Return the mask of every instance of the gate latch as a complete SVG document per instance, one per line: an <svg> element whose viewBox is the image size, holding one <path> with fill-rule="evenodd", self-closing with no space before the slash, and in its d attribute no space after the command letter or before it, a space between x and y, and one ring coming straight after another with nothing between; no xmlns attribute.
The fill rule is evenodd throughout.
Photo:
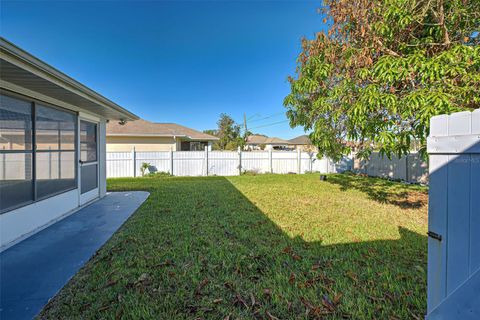
<svg viewBox="0 0 480 320"><path fill-rule="evenodd" d="M442 236L432 231L428 231L427 234L430 237L439 241L443 240L442 239Z"/></svg>

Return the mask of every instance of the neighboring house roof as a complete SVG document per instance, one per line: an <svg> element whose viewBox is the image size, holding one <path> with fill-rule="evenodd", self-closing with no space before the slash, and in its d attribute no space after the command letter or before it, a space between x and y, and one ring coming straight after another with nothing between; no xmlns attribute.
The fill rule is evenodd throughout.
<svg viewBox="0 0 480 320"><path fill-rule="evenodd" d="M285 140L275 137L269 137L261 135L251 135L247 137L247 144L275 144L286 145L290 144L289 141Z"/></svg>
<svg viewBox="0 0 480 320"><path fill-rule="evenodd" d="M135 136L140 137L145 136L168 137L183 137L192 140L209 140L207 141L219 140L219 138L175 123L156 123L141 119L129 122L122 125L117 122L110 121L107 125L107 136Z"/></svg>
<svg viewBox="0 0 480 320"><path fill-rule="evenodd" d="M280 138L274 137L270 137L272 138L267 138L265 143L268 144L273 144L288 145L290 144L289 141Z"/></svg>
<svg viewBox="0 0 480 320"><path fill-rule="evenodd" d="M290 144L297 145L310 145L312 144L311 141L307 135L302 135L295 138L289 140Z"/></svg>
<svg viewBox="0 0 480 320"><path fill-rule="evenodd" d="M265 142L268 137L263 135L249 135L247 138L247 144L265 144Z"/></svg>
<svg viewBox="0 0 480 320"><path fill-rule="evenodd" d="M137 120L137 116L120 106L51 66L30 54L0 36L0 71L2 83L2 87L14 91L18 91L18 88L26 89L36 93L43 101L54 104L59 105L63 104L74 110L87 110L93 113L101 115L108 119L125 120Z"/></svg>

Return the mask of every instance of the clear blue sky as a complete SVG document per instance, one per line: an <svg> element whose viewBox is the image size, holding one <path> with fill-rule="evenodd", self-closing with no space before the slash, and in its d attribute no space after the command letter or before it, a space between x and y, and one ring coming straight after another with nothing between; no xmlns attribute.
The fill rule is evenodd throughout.
<svg viewBox="0 0 480 320"><path fill-rule="evenodd" d="M175 122L200 130L215 128L219 114L225 112L240 122L246 112L252 131L289 139L304 132L302 128L290 129L288 122L267 126L286 119L282 102L289 91L287 76L293 74L302 36L311 37L323 28L322 18L317 12L320 1L268 2L264 1L210 2L151 1L147 2L79 1L32 1L26 2L1 0L1 35L34 55L145 119L158 122Z"/></svg>

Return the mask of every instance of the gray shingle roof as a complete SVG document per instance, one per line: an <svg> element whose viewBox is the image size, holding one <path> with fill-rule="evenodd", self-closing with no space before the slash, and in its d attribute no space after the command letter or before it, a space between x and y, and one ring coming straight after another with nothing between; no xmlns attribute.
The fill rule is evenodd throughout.
<svg viewBox="0 0 480 320"><path fill-rule="evenodd" d="M289 140L289 141L291 144L300 145L310 145L312 144L311 141L307 135L302 135L295 138Z"/></svg>
<svg viewBox="0 0 480 320"><path fill-rule="evenodd" d="M249 135L247 139L247 144L277 144L286 145L290 144L289 141L280 138L274 137L269 137L261 135Z"/></svg>
<svg viewBox="0 0 480 320"><path fill-rule="evenodd" d="M141 119L134 121L130 121L123 125L122 125L115 121L110 121L107 125L107 136L141 136L178 137L185 137L194 140L218 140L218 138L214 136L177 124L173 123L155 123Z"/></svg>

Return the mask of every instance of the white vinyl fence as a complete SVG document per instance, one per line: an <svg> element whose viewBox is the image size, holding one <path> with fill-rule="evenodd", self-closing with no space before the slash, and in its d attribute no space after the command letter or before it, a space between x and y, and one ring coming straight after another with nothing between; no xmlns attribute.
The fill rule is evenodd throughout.
<svg viewBox="0 0 480 320"><path fill-rule="evenodd" d="M299 174L307 172L334 173L352 170L352 162L351 158L345 158L336 164L326 158L317 159L315 153L311 153L292 151L254 151L250 152L230 151L177 151L155 152L136 152L133 148L132 152L107 152L107 177L136 177L141 176L141 165L146 162L149 166L149 172L166 172L178 176L205 176L209 175L226 176L240 175L242 172L271 173L285 174L290 173L295 173Z"/></svg>
<svg viewBox="0 0 480 320"><path fill-rule="evenodd" d="M473 112L463 112L431 118L430 138L428 138L427 149L430 156L430 164L428 261L427 320L454 319L480 319L480 109Z"/></svg>
<svg viewBox="0 0 480 320"><path fill-rule="evenodd" d="M423 160L417 153L412 153L406 156L399 158L395 156L390 160L385 156L380 155L378 152L373 152L368 161L358 161L354 166L354 171L368 175L368 176L386 178L396 180L400 180L412 183L420 183L424 184L428 183L428 163Z"/></svg>

